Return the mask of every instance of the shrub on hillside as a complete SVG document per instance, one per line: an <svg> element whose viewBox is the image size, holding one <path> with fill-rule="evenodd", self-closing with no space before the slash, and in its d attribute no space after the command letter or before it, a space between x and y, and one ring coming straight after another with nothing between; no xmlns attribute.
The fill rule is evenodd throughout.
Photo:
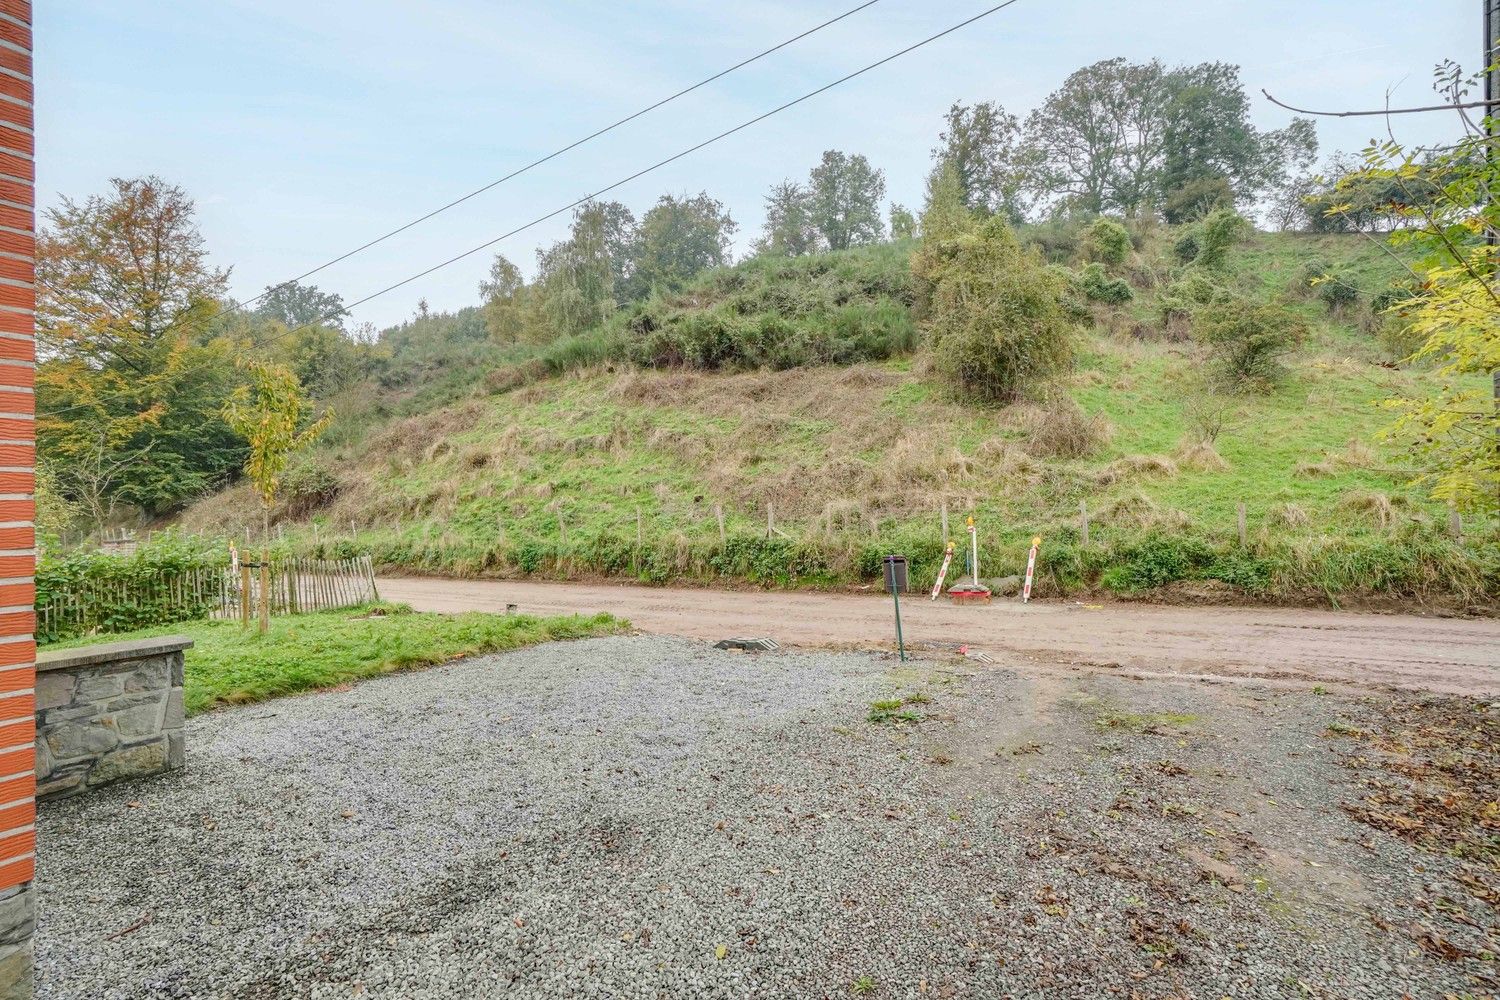
<svg viewBox="0 0 1500 1000"><path fill-rule="evenodd" d="M1083 268L1079 275L1078 282L1080 288L1089 300L1111 304L1119 304L1130 301L1134 298L1134 292L1129 283L1123 279L1109 277L1100 263L1090 263Z"/></svg>
<svg viewBox="0 0 1500 1000"><path fill-rule="evenodd" d="M1024 249L1003 219L994 217L976 231L924 246L913 256L913 274L917 279L936 372L954 389L964 396L986 402L1009 402L1065 369L1071 360L1074 328L1063 305L1067 284L1042 262L1038 253Z"/></svg>
<svg viewBox="0 0 1500 1000"><path fill-rule="evenodd" d="M1325 275L1315 286L1318 297L1331 312L1340 312L1358 304L1360 296L1359 290L1348 275L1333 272Z"/></svg>
<svg viewBox="0 0 1500 1000"><path fill-rule="evenodd" d="M1277 382L1286 374L1282 359L1300 346L1306 334L1306 323L1292 310L1278 303L1255 304L1236 301L1219 303L1204 308L1195 316L1195 333L1197 338L1209 346L1216 375L1221 385L1240 391L1263 391Z"/></svg>
<svg viewBox="0 0 1500 1000"><path fill-rule="evenodd" d="M1132 247L1130 235L1124 226L1110 219L1100 217L1088 230L1090 256L1096 261L1112 265L1118 265L1124 263Z"/></svg>
<svg viewBox="0 0 1500 1000"><path fill-rule="evenodd" d="M1037 248L1046 260L1052 263L1067 264L1079 255L1087 223L1085 219L1075 216L1065 216L1022 227L1018 235L1024 246Z"/></svg>
<svg viewBox="0 0 1500 1000"><path fill-rule="evenodd" d="M1035 457L1080 458L1092 454L1109 441L1113 428L1102 415L1090 415L1069 397L1061 394L1056 398L1018 415L1027 435L1026 452Z"/></svg>
<svg viewBox="0 0 1500 1000"><path fill-rule="evenodd" d="M1206 272L1191 268L1158 296L1157 308L1163 327L1171 329L1189 320L1197 309L1204 306L1225 303L1232 299L1232 293Z"/></svg>
<svg viewBox="0 0 1500 1000"><path fill-rule="evenodd" d="M1251 232L1250 223L1231 209L1221 209L1213 212L1203 219L1197 226L1198 251L1193 260L1194 265L1212 270L1221 269L1226 262L1229 250Z"/></svg>
<svg viewBox="0 0 1500 1000"><path fill-rule="evenodd" d="M1173 243L1173 255L1181 264L1190 264L1195 260L1201 249L1198 233L1193 229L1188 229L1179 236Z"/></svg>
<svg viewBox="0 0 1500 1000"><path fill-rule="evenodd" d="M918 336L910 308L915 298L906 252L895 247L877 247L794 259L757 258L736 267L707 273L680 293L655 296L621 311L596 333L576 339L585 357L599 351L649 367L692 367L696 368L767 367L782 369L811 364L841 364L884 359L914 350Z"/></svg>

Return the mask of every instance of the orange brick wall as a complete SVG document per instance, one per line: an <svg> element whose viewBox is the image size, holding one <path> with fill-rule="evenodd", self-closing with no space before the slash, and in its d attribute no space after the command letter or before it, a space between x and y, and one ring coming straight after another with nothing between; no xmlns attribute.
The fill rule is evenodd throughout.
<svg viewBox="0 0 1500 1000"><path fill-rule="evenodd" d="M34 655L32 601L34 594L35 540L33 530L34 436L34 252L35 224L31 4L25 0L0 0L0 892L31 881L34 870Z"/></svg>

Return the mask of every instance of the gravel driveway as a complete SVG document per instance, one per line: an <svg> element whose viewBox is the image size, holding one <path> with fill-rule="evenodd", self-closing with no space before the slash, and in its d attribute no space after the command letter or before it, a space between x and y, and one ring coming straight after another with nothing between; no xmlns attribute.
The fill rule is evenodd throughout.
<svg viewBox="0 0 1500 1000"><path fill-rule="evenodd" d="M1401 789L1411 775L1378 769L1391 710L1457 712L1454 733L1489 724L1484 705L1360 699L1254 686L1020 671L958 658L900 664L880 654L730 654L687 639L619 637L539 647L191 719L186 771L43 807L40 824L38 986L41 998L894 997L1431 997L1492 994L1497 940L1493 854L1423 838L1474 833L1429 822ZM1495 798L1493 758L1463 795Z"/></svg>

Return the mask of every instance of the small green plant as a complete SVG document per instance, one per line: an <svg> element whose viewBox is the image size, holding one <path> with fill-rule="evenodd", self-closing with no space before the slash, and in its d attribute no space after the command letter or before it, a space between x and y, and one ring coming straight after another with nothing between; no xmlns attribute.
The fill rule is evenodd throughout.
<svg viewBox="0 0 1500 1000"><path fill-rule="evenodd" d="M876 983L872 977L867 974L862 975L851 984L851 992L857 994L865 994L873 992L876 987Z"/></svg>
<svg viewBox="0 0 1500 1000"><path fill-rule="evenodd" d="M1142 733L1165 729L1184 729L1190 727L1198 721L1198 716L1188 713L1166 712L1146 713L1110 712L1099 716L1095 720L1096 727L1101 730L1121 729L1132 732Z"/></svg>
<svg viewBox="0 0 1500 1000"><path fill-rule="evenodd" d="M882 723L895 719L902 708L903 702L900 698L878 700L871 703L871 709L866 720L873 723Z"/></svg>

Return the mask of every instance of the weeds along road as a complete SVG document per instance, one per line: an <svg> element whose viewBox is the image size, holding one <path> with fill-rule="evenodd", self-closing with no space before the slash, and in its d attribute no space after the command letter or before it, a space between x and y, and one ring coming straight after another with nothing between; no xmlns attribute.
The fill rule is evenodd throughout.
<svg viewBox="0 0 1500 1000"><path fill-rule="evenodd" d="M1037 602L1024 606L1012 599L998 599L989 606L958 606L914 594L902 601L902 620L908 644L919 649L967 644L1005 665L1096 669L1145 676L1208 676L1425 691L1482 696L1500 694L1500 621L1270 608L1236 608ZM643 632L715 640L731 636L769 636L784 645L812 647L893 647L895 640L891 601L883 595L661 588L639 586L393 577L379 580L381 597L431 611L503 611L508 603L529 614L611 613L628 619Z"/></svg>

